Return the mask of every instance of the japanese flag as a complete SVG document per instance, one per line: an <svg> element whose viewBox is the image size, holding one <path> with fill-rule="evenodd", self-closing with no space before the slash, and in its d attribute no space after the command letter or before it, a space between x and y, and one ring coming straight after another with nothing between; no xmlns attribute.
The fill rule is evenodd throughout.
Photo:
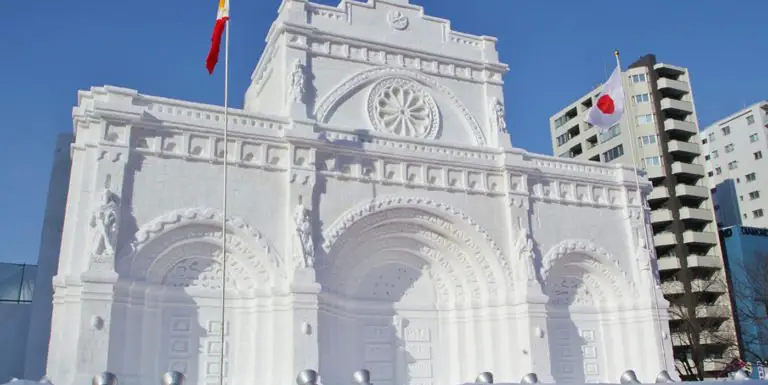
<svg viewBox="0 0 768 385"><path fill-rule="evenodd" d="M602 133L619 122L624 112L625 97L621 79L621 69L617 66L605 84L594 106L588 112L585 120L596 127Z"/></svg>

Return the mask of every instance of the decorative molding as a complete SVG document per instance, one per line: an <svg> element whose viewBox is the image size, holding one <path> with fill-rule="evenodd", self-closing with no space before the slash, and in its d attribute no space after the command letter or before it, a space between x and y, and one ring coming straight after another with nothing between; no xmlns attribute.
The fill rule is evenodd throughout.
<svg viewBox="0 0 768 385"><path fill-rule="evenodd" d="M139 278L147 274L151 265L155 263L155 259L160 259L160 255L184 240L220 241L222 236L220 227L223 219L220 210L205 208L191 208L172 211L153 220L141 227L135 236L135 241L122 249L118 256L117 265L119 274L127 274L135 278ZM281 267L285 265L278 253L259 232L254 229L243 220L236 217L229 217L226 222L232 233L227 236L227 246L232 248L241 255L235 255L239 262L258 270L266 269L274 278L285 278L285 273ZM182 239L171 240L170 244L162 244L151 250L157 255L145 255L146 249L169 232L189 225L204 225L206 229L219 227L210 231L193 231L183 234ZM255 246L257 251L251 249L251 245ZM263 268L263 261L269 265Z"/></svg>
<svg viewBox="0 0 768 385"><path fill-rule="evenodd" d="M497 286L505 287L511 292L515 278L512 266L490 234L467 215L451 205L428 198L414 197L391 196L377 199L376 201L364 203L348 211L338 219L325 231L323 248L328 254L339 240L342 235L360 221L376 213L385 213L391 210L400 208L427 211L423 215L417 211L409 214L410 219L419 219L436 226L441 229L441 233L452 236L460 242L440 242L439 238L444 241L444 235L431 237L426 233L419 234L433 242L441 243L457 258L461 259L463 253L474 256L483 272L481 279L486 281L492 294L496 291ZM442 219L443 215L456 221L452 222ZM468 236L461 227L476 235ZM495 272L503 275L497 278Z"/></svg>
<svg viewBox="0 0 768 385"><path fill-rule="evenodd" d="M581 256L576 261L583 266L588 273L584 278L585 284L592 285L592 290L603 296L608 295L604 299L612 298L616 299L623 298L629 299L635 292L635 287L628 275L621 267L618 260L616 259L604 249L587 240L569 239L561 242L550 249L543 259L541 275L545 283L545 292L549 293L558 278L553 276L554 269L559 265L569 256L577 254ZM605 288L602 280L610 283L611 288Z"/></svg>
<svg viewBox="0 0 768 385"><path fill-rule="evenodd" d="M408 79L394 77L383 79L373 86L368 97L367 112L372 125L377 129L395 135L423 139L433 139L437 136L440 125L440 115L437 105L431 95L414 82Z"/></svg>
<svg viewBox="0 0 768 385"><path fill-rule="evenodd" d="M453 106L463 117L475 140L475 145L483 147L487 146L487 140L482 130L476 120L460 100L449 88L442 85L438 81L431 77L410 69L391 67L377 67L360 72L343 81L323 98L318 104L315 112L316 120L322 123L327 123L330 114L347 95L362 86L380 78L387 77L404 77L420 83L447 96L452 102Z"/></svg>
<svg viewBox="0 0 768 385"><path fill-rule="evenodd" d="M393 29L401 31L407 29L409 24L409 20L407 16L405 16L402 12L398 11L390 11L387 16L387 20L390 25Z"/></svg>

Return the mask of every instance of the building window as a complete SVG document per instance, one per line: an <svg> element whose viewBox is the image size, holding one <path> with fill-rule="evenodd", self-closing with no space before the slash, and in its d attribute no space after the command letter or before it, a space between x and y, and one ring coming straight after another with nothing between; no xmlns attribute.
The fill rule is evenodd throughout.
<svg viewBox="0 0 768 385"><path fill-rule="evenodd" d="M567 142L571 139L571 135L570 132L567 132L557 137L557 145L560 146L564 145Z"/></svg>
<svg viewBox="0 0 768 385"><path fill-rule="evenodd" d="M733 170L738 168L738 161L732 161L728 163L728 168L729 170Z"/></svg>
<svg viewBox="0 0 768 385"><path fill-rule="evenodd" d="M636 104L648 103L650 98L648 93L642 93L644 94L633 95L632 98L633 102Z"/></svg>
<svg viewBox="0 0 768 385"><path fill-rule="evenodd" d="M715 171L717 175L721 175L722 173L722 171L720 167L717 167L715 170Z"/></svg>
<svg viewBox="0 0 768 385"><path fill-rule="evenodd" d="M708 160L706 161L710 160L710 155L705 155L705 160Z"/></svg>
<svg viewBox="0 0 768 385"><path fill-rule="evenodd" d="M746 117L746 121L748 125L751 125L755 123L755 119L753 115L750 115Z"/></svg>
<svg viewBox="0 0 768 385"><path fill-rule="evenodd" d="M721 129L724 137L725 136L730 135L731 131L731 130L729 126L726 126Z"/></svg>
<svg viewBox="0 0 768 385"><path fill-rule="evenodd" d="M757 142L759 139L759 134L755 133L754 133L749 136L751 144L752 143Z"/></svg>
<svg viewBox="0 0 768 385"><path fill-rule="evenodd" d="M624 154L623 145L619 145L607 151L602 154L603 160L605 162L609 162L623 155Z"/></svg>
<svg viewBox="0 0 768 385"><path fill-rule="evenodd" d="M729 153L734 151L734 145L732 143L725 146L725 153Z"/></svg>
<svg viewBox="0 0 768 385"><path fill-rule="evenodd" d="M763 209L757 209L752 212L754 218L760 218L764 216Z"/></svg>
<svg viewBox="0 0 768 385"><path fill-rule="evenodd" d="M747 182L751 182L756 180L756 173L752 172L754 173L750 173L745 176L747 181Z"/></svg>
<svg viewBox="0 0 768 385"><path fill-rule="evenodd" d="M760 151L758 151L753 154L754 155L754 159L757 160L762 159L763 155L762 157L762 152Z"/></svg>
<svg viewBox="0 0 768 385"><path fill-rule="evenodd" d="M630 77L633 83L644 83L648 80L646 80L646 75L644 74L636 74L638 75L633 75Z"/></svg>
<svg viewBox="0 0 768 385"><path fill-rule="evenodd" d="M750 191L749 196L750 200L754 200L759 198L760 196L760 194L758 190L756 190L751 192Z"/></svg>
<svg viewBox="0 0 768 385"><path fill-rule="evenodd" d="M619 124L617 124L600 133L599 134L599 139L600 143L606 142L607 141L617 136L621 133Z"/></svg>
<svg viewBox="0 0 768 385"><path fill-rule="evenodd" d="M712 132L708 134L708 136L709 142L713 142L715 141L715 137L714 132Z"/></svg>
<svg viewBox="0 0 768 385"><path fill-rule="evenodd" d="M653 115L651 114L645 114L643 115L638 115L637 118L637 123L640 124L651 124L654 122Z"/></svg>
<svg viewBox="0 0 768 385"><path fill-rule="evenodd" d="M713 171L709 171L708 174L709 177L713 177L714 176L714 172Z"/></svg>
<svg viewBox="0 0 768 385"><path fill-rule="evenodd" d="M644 163L646 167L656 167L660 166L662 162L660 156L651 156L653 157L648 157L644 159Z"/></svg>
<svg viewBox="0 0 768 385"><path fill-rule="evenodd" d="M646 145L655 144L657 143L657 135L653 134L651 135L647 135L639 137L638 138L639 143L641 147Z"/></svg>
<svg viewBox="0 0 768 385"><path fill-rule="evenodd" d="M717 159L719 156L718 152L717 150L713 150L711 154L711 158L713 159Z"/></svg>
<svg viewBox="0 0 768 385"><path fill-rule="evenodd" d="M563 115L555 120L554 124L555 126L555 128L559 128L570 120L568 116L567 115Z"/></svg>

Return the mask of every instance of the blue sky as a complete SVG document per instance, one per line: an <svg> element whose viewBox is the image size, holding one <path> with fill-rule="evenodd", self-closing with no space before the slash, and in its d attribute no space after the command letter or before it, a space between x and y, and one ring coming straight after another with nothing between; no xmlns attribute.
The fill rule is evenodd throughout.
<svg viewBox="0 0 768 385"><path fill-rule="evenodd" d="M0 191L0 261L32 263L36 261L55 136L72 130L71 110L75 103L77 90L107 84L136 89L143 93L215 104L222 104L222 73L208 76L204 67L217 0L48 1L0 1L0 124L3 134L0 149L2 187ZM661 61L690 68L697 110L702 127L751 103L768 98L768 0L649 0L642 2L599 0L473 0L410 0L425 7L427 14L450 19L454 30L499 37L500 58L511 66L504 84L508 122L515 145L533 152L551 154L548 117L605 79L613 62L612 51L620 48L625 65L646 53L655 53ZM251 73L263 48L264 38L279 5L279 0L232 0L230 101L239 108ZM319 0L323 4L337 5L337 0Z"/></svg>

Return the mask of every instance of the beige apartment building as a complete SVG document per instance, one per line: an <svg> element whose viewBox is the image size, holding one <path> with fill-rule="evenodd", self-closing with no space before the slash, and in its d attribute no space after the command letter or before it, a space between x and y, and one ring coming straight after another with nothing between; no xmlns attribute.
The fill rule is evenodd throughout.
<svg viewBox="0 0 768 385"><path fill-rule="evenodd" d="M705 170L689 73L686 68L657 62L655 55L646 55L631 64L623 74L623 84L626 96L625 111L622 121L602 134L585 121L586 113L596 100L602 86L595 88L551 117L550 126L554 154L563 157L592 160L596 162L634 164L645 171L654 187L648 199L651 212L650 218L662 289L671 306L670 325L678 369L685 378L694 379L697 373L695 361L701 362L706 377L718 376L737 352L731 308L727 292L714 212Z"/></svg>

